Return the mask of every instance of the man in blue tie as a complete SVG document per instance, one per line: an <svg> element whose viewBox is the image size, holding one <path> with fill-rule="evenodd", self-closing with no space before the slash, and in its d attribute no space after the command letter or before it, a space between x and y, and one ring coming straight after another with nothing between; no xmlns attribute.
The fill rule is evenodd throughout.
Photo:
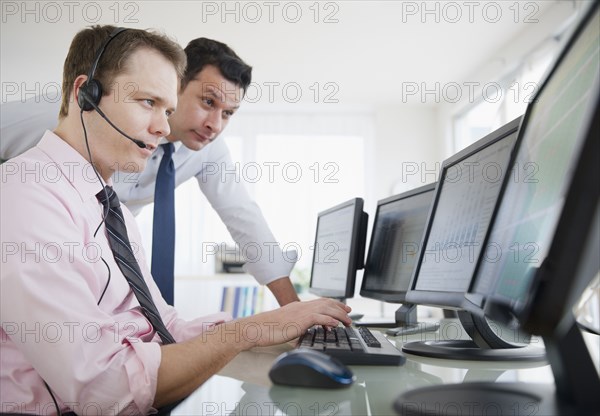
<svg viewBox="0 0 600 416"><path fill-rule="evenodd" d="M168 304L174 304L174 245L175 239L174 188L189 179L195 177L201 190L226 225L233 238L240 246L257 245L264 248L263 255L244 266L246 271L254 276L259 283L267 285L281 305L299 300L289 278L293 264L281 250L258 206L250 197L243 184L230 179L231 175L225 175L226 179L208 169L217 166L224 171L235 171L229 151L223 140L216 140L240 106L244 94L251 81L251 68L227 45L210 39L199 38L191 41L185 49L188 63L178 96L178 109L169 119L171 132L161 143L142 172L116 175L113 179L115 190L121 200L136 216L146 204L155 202L152 253L152 274ZM0 133L0 158L5 160L16 156L35 145L45 130L55 127L56 105L46 102L42 96L31 100L3 104Z"/></svg>

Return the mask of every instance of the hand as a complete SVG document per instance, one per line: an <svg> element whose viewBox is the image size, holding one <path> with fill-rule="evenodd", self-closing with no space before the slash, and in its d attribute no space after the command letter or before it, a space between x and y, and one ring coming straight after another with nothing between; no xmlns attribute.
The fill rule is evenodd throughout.
<svg viewBox="0 0 600 416"><path fill-rule="evenodd" d="M338 301L324 298L306 302L293 302L273 311L263 313L242 319L238 321L242 335L246 341L250 341L255 346L266 346L280 344L297 338L313 325L322 325L328 327L336 327L340 322L347 326L352 322L347 313L351 311L350 307Z"/></svg>

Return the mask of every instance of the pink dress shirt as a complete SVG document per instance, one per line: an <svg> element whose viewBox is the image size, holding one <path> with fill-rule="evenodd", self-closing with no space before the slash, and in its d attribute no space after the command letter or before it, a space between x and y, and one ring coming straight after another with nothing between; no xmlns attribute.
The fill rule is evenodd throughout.
<svg viewBox="0 0 600 416"><path fill-rule="evenodd" d="M151 412L157 384L157 374L161 359L160 340L141 311L139 304L114 259L103 226L94 234L102 219L102 207L95 196L102 188L88 162L75 149L48 130L37 146L0 166L0 229L2 260L0 280L0 366L0 412L54 414L56 409L43 381L50 386L62 412L71 410L79 414L146 414ZM192 338L208 327L229 319L229 314L221 313L186 322L178 318L174 308L166 304L150 275L135 221L129 210L122 205L130 241L155 303L168 329L178 342Z"/></svg>

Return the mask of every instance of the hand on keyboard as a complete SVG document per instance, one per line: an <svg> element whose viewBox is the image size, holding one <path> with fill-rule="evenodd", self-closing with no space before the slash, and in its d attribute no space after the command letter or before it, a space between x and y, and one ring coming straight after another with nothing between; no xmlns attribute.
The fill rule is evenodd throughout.
<svg viewBox="0 0 600 416"><path fill-rule="evenodd" d="M341 323L349 327L352 321L347 314L352 310L349 306L332 299L321 298L316 300L304 302L294 302L272 311L266 312L241 319L237 322L242 325L241 332L244 336L244 341L254 344L250 346L268 346L283 343L299 337L310 328L316 325L328 327L336 327Z"/></svg>

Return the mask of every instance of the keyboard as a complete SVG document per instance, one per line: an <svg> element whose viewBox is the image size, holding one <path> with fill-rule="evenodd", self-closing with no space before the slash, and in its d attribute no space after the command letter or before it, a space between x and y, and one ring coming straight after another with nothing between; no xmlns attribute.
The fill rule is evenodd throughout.
<svg viewBox="0 0 600 416"><path fill-rule="evenodd" d="M404 355L381 333L376 331L372 332L366 327L353 328L340 326L328 331L324 330L322 326L316 326L309 329L305 334L301 336L296 347L314 349L325 353L338 359L345 364L354 365L402 365L405 361Z"/></svg>

